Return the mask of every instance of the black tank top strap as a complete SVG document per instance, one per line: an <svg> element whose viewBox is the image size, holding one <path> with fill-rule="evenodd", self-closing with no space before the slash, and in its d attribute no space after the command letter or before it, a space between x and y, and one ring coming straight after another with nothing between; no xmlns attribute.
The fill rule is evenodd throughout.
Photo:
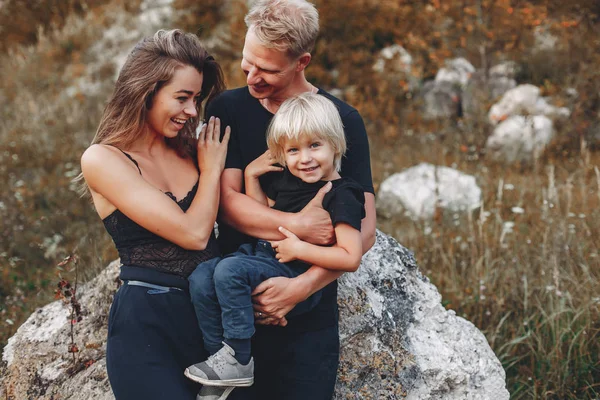
<svg viewBox="0 0 600 400"><path fill-rule="evenodd" d="M131 155L122 150L115 146L111 146L113 145L110 146L117 148L120 151L129 159L134 163L138 170L140 174L141 176L142 174L142 173L138 163Z"/></svg>

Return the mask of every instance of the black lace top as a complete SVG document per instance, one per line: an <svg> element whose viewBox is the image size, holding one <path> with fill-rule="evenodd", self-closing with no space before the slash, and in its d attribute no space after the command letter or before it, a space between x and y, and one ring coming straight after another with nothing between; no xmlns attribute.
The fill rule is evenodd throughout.
<svg viewBox="0 0 600 400"><path fill-rule="evenodd" d="M102 220L105 227L112 238L118 251L122 265L151 268L163 272L177 275L186 278L192 273L198 264L219 255L219 252L214 232L209 240L206 249L201 251L187 250L147 230L126 216L118 209ZM169 192L165 193L178 204L183 211L187 211L198 189L198 182L182 200L177 201L173 194Z"/></svg>

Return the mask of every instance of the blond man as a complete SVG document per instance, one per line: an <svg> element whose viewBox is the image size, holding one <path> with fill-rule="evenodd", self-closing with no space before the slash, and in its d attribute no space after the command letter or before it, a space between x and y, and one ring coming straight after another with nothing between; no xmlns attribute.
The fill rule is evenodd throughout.
<svg viewBox="0 0 600 400"><path fill-rule="evenodd" d="M256 238L271 241L285 239L279 227L283 227L304 241L318 245L330 244L335 241L335 233L328 212L322 208L322 201L329 187L325 186L301 211L294 213L278 211L256 201L244 192L244 169L267 150L265 135L271 120L285 100L301 93L310 92L326 97L334 103L342 121L348 149L341 163L340 175L355 180L364 191L366 215L361 224L362 251L366 252L375 242L375 211L368 141L363 121L357 110L307 81L305 74L318 33L318 12L313 5L304 0L261 0L254 5L245 18L248 29L243 49L241 66L247 77L247 86L225 92L211 103L207 115L221 117L222 126L231 126L231 137L225 169L221 179L220 234L219 240L221 248L226 253L235 251L242 243L256 243ZM234 391L232 398L330 399L335 385L339 353L337 290L337 279L343 272L325 269L315 263L306 272L294 278L279 277L267 279L254 290L255 314L257 328L252 347L255 364L254 398L246 389ZM298 304L322 289L321 301L309 312L286 320L286 315ZM259 183L267 194L279 175L274 172L262 176Z"/></svg>

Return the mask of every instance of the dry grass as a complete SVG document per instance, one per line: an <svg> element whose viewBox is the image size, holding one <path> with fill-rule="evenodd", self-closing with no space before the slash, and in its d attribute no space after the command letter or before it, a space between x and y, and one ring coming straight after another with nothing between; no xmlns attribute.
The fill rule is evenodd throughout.
<svg viewBox="0 0 600 400"><path fill-rule="evenodd" d="M572 154L557 159L549 158L540 161L537 168L517 166L506 167L475 159L474 155L462 152L454 143L461 141L459 134L447 140L436 136L416 136L399 138L397 147L374 139L372 153L382 155L374 160L374 174L379 181L391 173L413 165L418 161L426 161L441 165L454 165L462 171L475 174L484 194L482 209L470 215L440 214L437 220L424 224L401 219L379 221L379 228L393 235L404 245L414 251L420 266L442 293L445 305L472 322L482 330L507 371L508 387L513 399L594 399L600 392L600 261L598 238L600 233L600 182L596 171L600 161L600 154Z"/></svg>
<svg viewBox="0 0 600 400"><path fill-rule="evenodd" d="M111 79L114 74L114 67L110 62L100 63L86 52L102 35L116 13L124 13L119 0L112 4L92 9L84 19L73 15L66 19L65 28L41 34L34 45L14 47L0 56L0 68L3 72L0 82L0 155L0 179L4 184L0 199L0 231L5 239L0 244L0 342L4 343L34 308L48 302L58 281L55 266L65 256L76 251L82 258L83 274L88 277L95 275L111 259L116 258L116 253L96 214L87 200L79 198L70 180L79 173L79 157L93 137L102 108L112 89ZM80 85L80 79L88 72L88 65L95 65L93 80L97 85Z"/></svg>
<svg viewBox="0 0 600 400"><path fill-rule="evenodd" d="M599 109L600 78L596 68L599 53L587 45L600 37L597 26L595 32L570 32L570 46L548 64L546 57L517 59L526 66L524 79L544 87L545 94L559 93L561 88L574 87L581 93L575 104L568 104L574 111L572 120L560 127L559 139L548 154L531 165L505 166L489 162L481 148L490 129L480 121L423 123L395 80L380 80L370 70L375 52L384 45L398 40L400 25L394 25L394 32L382 23L374 34L354 28L363 26L361 10L368 5L371 13L380 12L376 2L350 1L343 11L347 17L341 22L334 3L319 2L323 15L324 39L318 43L309 78L323 87L356 85L348 100L366 117L372 147L374 180L376 185L392 173L424 161L456 168L476 176L484 194L483 209L470 215L440 214L434 222L418 223L402 219L378 221L380 228L414 251L421 267L442 292L444 304L482 329L507 371L508 385L514 399L591 399L600 397L600 303L598 238L600 233L600 155L580 145ZM73 191L69 180L78 172L78 158L93 136L102 107L111 90L114 64L90 57L88 50L131 2L98 0L66 3L74 13L88 12L83 19L61 14L58 19L37 15L42 26L65 25L61 30L48 29L27 46L13 46L11 51L0 55L0 168L0 179L7 184L0 195L0 231L7 240L0 242L0 342L4 342L35 307L49 301L57 282L55 264L68 254L77 251L83 272L91 276L117 255L93 209ZM203 26L205 32L220 24L225 41L212 43L215 54L223 62L230 86L243 83L238 60L244 29L242 0L231 0L232 7L225 11L218 1L175 0L174 6L190 12L182 13L180 26L193 31ZM75 84L80 77L89 75L89 66L94 66L93 79L96 85L83 90ZM418 59L428 60L429 69L435 65L425 49L413 44ZM357 31L352 48L335 32ZM410 24L428 29L425 22L411 19ZM414 37L421 47L429 43ZM415 19L421 14L407 10ZM368 23L382 16L374 15Z"/></svg>

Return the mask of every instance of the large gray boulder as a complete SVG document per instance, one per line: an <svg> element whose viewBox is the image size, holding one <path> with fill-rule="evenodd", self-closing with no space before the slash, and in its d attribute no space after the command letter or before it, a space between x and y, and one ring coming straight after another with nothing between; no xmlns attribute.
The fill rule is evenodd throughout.
<svg viewBox="0 0 600 400"><path fill-rule="evenodd" d="M341 361L335 399L407 399L411 400L444 399L502 400L510 398L505 386L505 373L482 333L472 324L442 306L440 293L419 271L412 254L390 237L378 232L376 244L365 256L358 272L344 275L340 280L339 296L341 328ZM113 293L117 288L118 263L114 262L96 278L79 289L80 301L85 314L83 320L75 325L75 341L80 350L75 363L67 350L70 340L70 320L68 309L60 300L37 310L18 330L4 349L1 368L0 399L39 399L106 400L113 399L105 369L106 328L107 314Z"/></svg>

